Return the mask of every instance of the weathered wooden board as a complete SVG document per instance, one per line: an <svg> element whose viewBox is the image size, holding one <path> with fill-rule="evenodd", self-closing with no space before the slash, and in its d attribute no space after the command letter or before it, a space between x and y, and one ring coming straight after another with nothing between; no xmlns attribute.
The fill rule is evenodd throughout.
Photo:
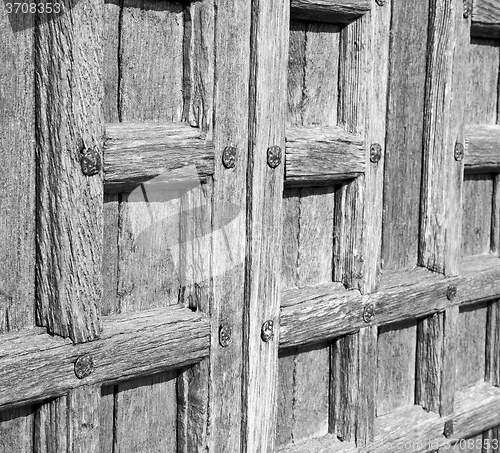
<svg viewBox="0 0 500 453"><path fill-rule="evenodd" d="M490 40L473 39L470 46L469 57L469 76L467 79L465 120L466 124L495 124L497 116L498 90L498 76L500 64L500 55L498 42Z"/></svg>
<svg viewBox="0 0 500 453"><path fill-rule="evenodd" d="M463 203L462 226L462 256L485 254L489 252L491 247L492 225L493 188L494 182L492 176L487 174L471 175L465 175L464 180Z"/></svg>
<svg viewBox="0 0 500 453"><path fill-rule="evenodd" d="M370 0L291 0L291 13L293 18L307 20L315 20L320 22L347 23L352 21L369 11L371 6Z"/></svg>
<svg viewBox="0 0 500 453"><path fill-rule="evenodd" d="M1 89L0 94L0 157L3 163L0 169L0 190L2 194L0 198L0 262L4 263L0 272L0 334L13 330L32 327L34 323L35 287L34 263L35 257L35 134L33 42L34 15L28 14L8 15L6 4L0 13L0 59L2 63L0 70ZM18 453L33 450L33 409L26 407L0 413L0 450Z"/></svg>
<svg viewBox="0 0 500 453"><path fill-rule="evenodd" d="M492 39L496 39L500 37L500 5L494 0L473 0L471 35L479 37L484 37Z"/></svg>
<svg viewBox="0 0 500 453"><path fill-rule="evenodd" d="M500 168L499 146L500 138L500 125L487 125L469 126L466 127L465 165L467 172L497 172Z"/></svg>
<svg viewBox="0 0 500 453"><path fill-rule="evenodd" d="M498 386L500 385L500 311L500 305L499 301L494 301L488 306L487 319L486 345L485 370L485 379L493 385Z"/></svg>

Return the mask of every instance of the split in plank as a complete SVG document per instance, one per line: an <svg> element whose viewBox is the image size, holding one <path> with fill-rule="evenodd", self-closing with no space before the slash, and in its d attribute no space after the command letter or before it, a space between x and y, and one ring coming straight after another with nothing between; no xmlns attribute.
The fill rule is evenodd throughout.
<svg viewBox="0 0 500 453"><path fill-rule="evenodd" d="M456 305L494 299L500 292L500 261L497 257L485 255L468 258L461 261L461 277L446 278L439 274L420 268L410 271L394 272L382 277L379 292L363 296L356 290L346 290L341 283L332 283L308 288L288 290L283 293L281 311L280 348L286 348L320 342L354 332L367 325L363 319L363 310L366 305L372 304L374 308L374 318L371 325L383 325L423 317ZM458 290L456 298L450 301L447 296L447 291L450 284L456 285Z"/></svg>
<svg viewBox="0 0 500 453"><path fill-rule="evenodd" d="M465 170L477 172L494 172L500 170L500 125L467 125L466 131Z"/></svg>
<svg viewBox="0 0 500 453"><path fill-rule="evenodd" d="M492 38L496 39L500 38L500 2L497 0L475 0L473 8L472 18L471 35L475 37Z"/></svg>
<svg viewBox="0 0 500 453"><path fill-rule="evenodd" d="M371 9L371 4L370 0L291 0L291 14L293 19L297 19L330 23L336 23L343 24L351 22L363 15Z"/></svg>
<svg viewBox="0 0 500 453"><path fill-rule="evenodd" d="M203 316L188 309L176 305L170 307L104 317L102 335L100 339L82 344L74 345L69 340L47 335L44 329L33 329L5 334L2 338L0 349L0 409L23 405L62 395L73 389L83 385L118 382L177 368L198 362L209 354L210 334L209 322ZM92 355L95 369L88 377L80 380L75 376L74 363L77 358L86 354Z"/></svg>

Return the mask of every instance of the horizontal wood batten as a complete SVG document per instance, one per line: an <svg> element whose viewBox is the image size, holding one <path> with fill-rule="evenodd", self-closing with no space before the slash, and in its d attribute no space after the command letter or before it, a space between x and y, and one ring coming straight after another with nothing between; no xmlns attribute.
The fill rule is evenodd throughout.
<svg viewBox="0 0 500 453"><path fill-rule="evenodd" d="M118 123L107 125L104 155L104 167L105 189L106 193L129 191L141 184L159 177L155 182L161 183L164 189L177 189L186 186L196 185L205 180L214 173L214 147L212 143L205 140L200 130L183 123L156 124L152 123Z"/></svg>
<svg viewBox="0 0 500 453"><path fill-rule="evenodd" d="M471 35L475 37L490 38L500 38L500 3L495 0L474 0L473 11L472 16Z"/></svg>
<svg viewBox="0 0 500 453"><path fill-rule="evenodd" d="M354 332L367 325L363 318L364 307L371 303L374 308L374 317L371 324L382 325L422 317L444 310L450 306L492 299L500 295L500 258L488 255L463 259L459 277L447 278L420 267L411 271L395 272L382 277L379 292L363 296L356 290L346 290L339 282L306 288L284 291L281 308L280 347L285 348L320 342ZM455 298L449 301L447 291L450 284L455 284L458 290Z"/></svg>
<svg viewBox="0 0 500 453"><path fill-rule="evenodd" d="M38 328L2 335L0 346L0 410L16 406L29 404L48 398L62 395L73 389L82 385L101 383L113 383L188 365L199 361L209 353L210 329L208 321L200 315L180 306L171 307L105 317L103 323L103 333L100 339L87 343L75 345L69 340L48 335L44 329ZM76 359L85 354L91 354L95 369L88 377L80 380L75 376L74 365Z"/></svg>
<svg viewBox="0 0 500 453"><path fill-rule="evenodd" d="M435 413L426 411L421 407L416 405L403 407L389 414L377 418L375 422L375 438L373 444L357 448L351 443L342 443L332 435L328 435L322 438L305 441L293 445L280 448L279 453L324 453L332 451L347 453L361 452L366 453L385 453L389 451L409 451L417 453L425 453L435 451L440 447L455 443L460 439L466 439L500 424L500 414L498 410L500 403L500 388L494 387L487 383L481 382L457 392L455 402L455 411L452 415L441 418ZM449 420L453 420L454 433L449 439L444 436L444 423ZM405 444L412 446L405 448Z"/></svg>
<svg viewBox="0 0 500 453"><path fill-rule="evenodd" d="M466 131L465 170L477 172L483 171L496 171L500 170L500 126L496 125L468 125Z"/></svg>
<svg viewBox="0 0 500 453"><path fill-rule="evenodd" d="M370 0L291 0L291 14L293 19L307 20L331 23L348 23L356 19L370 10L371 4Z"/></svg>
<svg viewBox="0 0 500 453"><path fill-rule="evenodd" d="M365 152L362 137L346 132L342 127L294 127L286 130L286 154L285 185L290 186L302 186L312 184L319 184L354 178L365 172Z"/></svg>

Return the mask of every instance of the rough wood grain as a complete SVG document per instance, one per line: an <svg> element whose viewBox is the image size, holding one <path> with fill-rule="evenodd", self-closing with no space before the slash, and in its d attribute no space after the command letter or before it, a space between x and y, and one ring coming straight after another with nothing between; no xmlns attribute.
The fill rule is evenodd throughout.
<svg viewBox="0 0 500 453"><path fill-rule="evenodd" d="M389 56L389 75L385 161L384 198L382 252L382 266L386 269L413 268L417 262L419 222L419 206L421 178L423 115L425 88L425 75L427 48L427 35L429 15L429 3L424 2L395 1L392 6L391 37Z"/></svg>
<svg viewBox="0 0 500 453"><path fill-rule="evenodd" d="M74 6L70 12L53 21L41 16L36 39L37 149L38 180L37 199L37 324L47 327L50 333L70 338L76 343L95 339L100 334L99 305L102 295L101 259L102 249L102 206L103 202L102 173L89 177L83 174L80 164L81 152L94 148L101 156L103 127L101 104L102 92L100 67L101 61L100 32L100 1L89 0ZM67 52L73 54L73 59L68 59Z"/></svg>
<svg viewBox="0 0 500 453"><path fill-rule="evenodd" d="M0 220L0 262L4 264L0 273L0 334L13 330L32 327L34 323L35 291L35 276L33 263L35 259L35 136L33 38L34 15L28 14L8 14L5 6L0 13L0 59L2 63L0 70L1 89L0 94L0 157L3 163L0 170ZM25 407L15 410L0 412L0 450L15 453L23 453L33 449L33 408Z"/></svg>
<svg viewBox="0 0 500 453"><path fill-rule="evenodd" d="M485 379L493 385L500 386L500 302L494 301L488 306L487 317L486 349Z"/></svg>
<svg viewBox="0 0 500 453"><path fill-rule="evenodd" d="M497 41L473 39L471 42L469 56L469 75L466 88L466 99L465 120L467 124L496 124L497 111L498 75L500 63L500 57L499 46Z"/></svg>
<svg viewBox="0 0 500 453"><path fill-rule="evenodd" d="M21 332L5 334L0 353L2 363L0 379L0 408L23 405L63 394L82 385L98 383L113 383L184 366L198 361L209 353L209 326L207 320L201 315L179 306L174 306L129 314L111 315L104 318L103 334L100 339L92 342L74 345L68 340L49 336L41 329L32 329ZM74 371L74 361L83 354L92 354L96 370L88 377L83 380L76 379Z"/></svg>
<svg viewBox="0 0 500 453"><path fill-rule="evenodd" d="M118 251L119 229L119 208L120 196L117 194L104 194L103 221L104 221L103 236L103 261L102 265L103 285L103 297L101 305L101 312L103 316L119 312L118 281Z"/></svg>
<svg viewBox="0 0 500 453"><path fill-rule="evenodd" d="M464 175L463 190L462 237L461 250L462 256L466 256L483 254L487 254L491 250L492 227L492 212L493 188L494 182L490 174L485 174Z"/></svg>
<svg viewBox="0 0 500 453"><path fill-rule="evenodd" d="M492 208L491 231L491 253L497 256L500 256L500 174L494 175L493 184L493 197Z"/></svg>
<svg viewBox="0 0 500 453"><path fill-rule="evenodd" d="M103 49L102 55L103 59L102 65L104 93L103 103L104 117L104 121L108 123L113 123L117 122L119 118L118 111L119 104L118 100L120 71L119 68L119 57L121 36L120 29L120 24L121 0L105 0L103 6L103 35L105 38L102 43Z"/></svg>
<svg viewBox="0 0 500 453"><path fill-rule="evenodd" d="M499 150L500 136L500 126L494 125L471 125L466 127L465 167L467 171L486 172L498 171L500 167L500 154Z"/></svg>
<svg viewBox="0 0 500 453"><path fill-rule="evenodd" d="M287 185L324 184L340 180L353 178L363 173L365 168L363 140L358 136L345 132L341 127L293 127L286 130L286 170L285 181Z"/></svg>
<svg viewBox="0 0 500 453"><path fill-rule="evenodd" d="M226 225L228 216L235 219L229 228L221 228L222 233L212 244L213 297L210 309L212 322L210 360L210 376L224 376L220 379L212 378L210 384L210 395L209 450L230 453L241 450L242 422L242 356L245 273L247 168L248 147L250 50L251 2L244 0L216 0L215 42L215 61L223 62L215 66L214 109L216 113L214 121L214 142L216 151L213 196L213 227ZM236 166L231 171L223 167L222 154L225 147L233 145L237 148ZM224 349L219 343L219 326L226 322L232 329L232 343Z"/></svg>
<svg viewBox="0 0 500 453"><path fill-rule="evenodd" d="M500 426L484 432L482 441L484 449L482 453L497 453L500 449Z"/></svg>
<svg viewBox="0 0 500 453"><path fill-rule="evenodd" d="M304 287L332 281L333 233L334 192L333 187L313 187L315 188L291 189L285 192L283 203L283 245L282 284L284 288ZM277 444L280 445L326 434L328 430L328 393L329 355L328 344L321 344L312 348L298 349L280 359L277 429Z"/></svg>
<svg viewBox="0 0 500 453"><path fill-rule="evenodd" d="M267 151L270 146L279 146L283 152L285 148L286 62L287 64L290 14L288 2L270 2L262 0L253 0L252 5L252 17L250 97L250 116L249 123L250 145L248 161L247 228L249 235L247 245L246 268L247 280L245 296L243 364L243 427L242 452L273 451L275 439L277 379L278 365L279 323L281 256L280 248L282 233L281 222L282 192L284 171L283 164L273 169L267 164ZM267 342L261 339L261 328L268 319L274 323L274 338Z"/></svg>
<svg viewBox="0 0 500 453"><path fill-rule="evenodd" d="M370 0L291 0L291 13L293 18L312 21L340 23L347 23L352 21L369 11L371 6Z"/></svg>
<svg viewBox="0 0 500 453"><path fill-rule="evenodd" d="M364 296L355 290L348 291L339 283L328 284L310 288L288 290L283 293L282 307L280 347L285 348L319 342L355 332L366 324L363 318L363 307L369 303L374 305L375 315L372 325L384 325L423 317L456 305L466 304L478 301L495 299L500 292L500 264L495 256L480 256L464 259L461 263L461 276L447 279L441 276L420 268L410 271L393 273L382 278L379 292ZM456 284L458 289L457 297L451 302L447 297L447 290L450 284Z"/></svg>
<svg viewBox="0 0 500 453"><path fill-rule="evenodd" d="M451 307L444 312L438 313L419 321L417 331L417 349L416 374L415 403L420 405L426 410L435 412L443 416L453 413L457 364L458 344L458 307Z"/></svg>
<svg viewBox="0 0 500 453"><path fill-rule="evenodd" d="M463 17L463 1L459 0L443 3L431 0L430 29L428 49L424 124L422 187L420 225L419 264L437 272L441 272L451 276L458 274L458 263L460 254L463 166L461 161L455 161L454 152L457 143L464 144L465 101L463 94L468 76L470 29L470 22Z"/></svg>
<svg viewBox="0 0 500 453"><path fill-rule="evenodd" d="M500 36L500 6L496 0L474 0L473 5L471 35L478 37L484 37L494 39L498 39Z"/></svg>
<svg viewBox="0 0 500 453"><path fill-rule="evenodd" d="M457 392L457 402L456 409L453 415L441 418L437 414L423 410L420 406L415 405L402 408L376 419L376 435L374 441L357 448L350 442L341 443L332 435L328 435L322 438L278 449L278 453L327 453L333 451L341 453L353 453L357 452L384 453L388 451L406 452L431 453L442 447L442 451L452 451L453 445L461 438L468 438L481 432L483 426L494 427L498 422L498 405L500 401L500 394L499 389L484 383ZM450 438L446 438L443 433L445 421L454 419L454 435Z"/></svg>
<svg viewBox="0 0 500 453"><path fill-rule="evenodd" d="M100 432L99 447L99 453L108 453L113 450L114 436L110 435L114 429L114 421L115 385L105 385L100 388L99 415L99 428Z"/></svg>
<svg viewBox="0 0 500 453"><path fill-rule="evenodd" d="M187 188L199 185L200 181L204 181L214 173L214 148L212 143L205 140L205 135L198 129L185 124L123 123L107 124L104 157L104 167L105 189L107 193L129 191L154 178L161 177L162 190L183 187Z"/></svg>
<svg viewBox="0 0 500 453"><path fill-rule="evenodd" d="M122 5L120 21L119 86L118 100L120 121L166 121L179 122L182 117L183 102L182 91L183 69L183 15L182 4L171 2L157 2L150 0L125 0Z"/></svg>

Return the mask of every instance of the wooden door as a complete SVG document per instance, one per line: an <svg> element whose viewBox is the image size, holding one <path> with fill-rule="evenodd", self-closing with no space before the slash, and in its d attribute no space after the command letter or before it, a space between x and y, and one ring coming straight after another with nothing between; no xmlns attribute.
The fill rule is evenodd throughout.
<svg viewBox="0 0 500 453"><path fill-rule="evenodd" d="M500 314L498 96L500 2L495 1L320 0L207 0L177 3L154 0L82 0L31 9L28 4L3 3L0 47L1 171L0 390L0 452L279 452L498 451L500 416Z"/></svg>

